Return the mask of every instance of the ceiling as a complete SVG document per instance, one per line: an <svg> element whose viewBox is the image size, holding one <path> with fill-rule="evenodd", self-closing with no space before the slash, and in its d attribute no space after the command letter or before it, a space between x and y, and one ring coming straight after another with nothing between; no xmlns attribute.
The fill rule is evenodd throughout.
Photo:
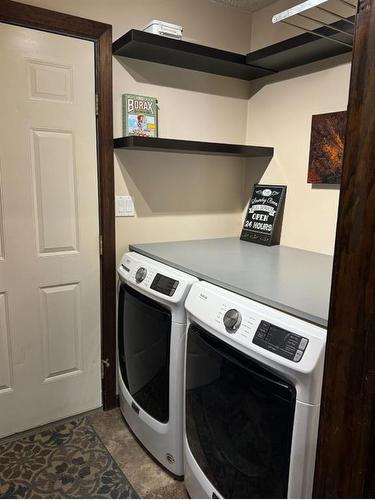
<svg viewBox="0 0 375 500"><path fill-rule="evenodd" d="M251 12L261 9L270 5L277 0L211 0L214 2L222 4L231 7L239 8L246 11Z"/></svg>

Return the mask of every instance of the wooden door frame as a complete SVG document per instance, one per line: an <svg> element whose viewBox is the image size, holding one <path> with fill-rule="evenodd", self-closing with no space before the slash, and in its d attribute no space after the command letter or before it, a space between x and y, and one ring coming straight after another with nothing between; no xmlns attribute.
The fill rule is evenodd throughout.
<svg viewBox="0 0 375 500"><path fill-rule="evenodd" d="M375 62L375 0L359 0L356 23L350 85L346 137L334 257L333 276L325 360L321 413L314 486L314 498L371 498L375 496L375 239Z"/></svg>
<svg viewBox="0 0 375 500"><path fill-rule="evenodd" d="M111 409L117 405L116 394L116 275L114 197L113 139L112 98L112 26L98 22L9 0L0 0L0 22L87 40L94 42L95 58L95 84L98 103L97 126L97 145L99 201L99 224L101 239L100 261L101 281L101 317L102 359L109 362L103 365L102 392L104 410Z"/></svg>

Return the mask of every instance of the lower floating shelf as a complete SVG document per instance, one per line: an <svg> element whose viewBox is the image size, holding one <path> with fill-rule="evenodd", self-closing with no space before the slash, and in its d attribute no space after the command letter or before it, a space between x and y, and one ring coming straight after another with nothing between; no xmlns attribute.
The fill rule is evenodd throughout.
<svg viewBox="0 0 375 500"><path fill-rule="evenodd" d="M255 146L208 142L159 138L155 138L135 136L129 136L114 139L114 149L124 149L146 151L154 151L180 153L211 155L233 156L242 157L272 157L275 150L271 147Z"/></svg>

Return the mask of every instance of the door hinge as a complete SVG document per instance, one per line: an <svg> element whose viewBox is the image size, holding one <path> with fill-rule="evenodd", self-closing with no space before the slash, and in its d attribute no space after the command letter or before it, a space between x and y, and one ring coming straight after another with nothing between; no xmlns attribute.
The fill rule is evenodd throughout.
<svg viewBox="0 0 375 500"><path fill-rule="evenodd" d="M103 239L102 235L99 235L99 253L101 257L103 254Z"/></svg>
<svg viewBox="0 0 375 500"><path fill-rule="evenodd" d="M99 96L96 92L95 97L95 111L97 117L99 114Z"/></svg>
<svg viewBox="0 0 375 500"><path fill-rule="evenodd" d="M104 377L104 369L110 367L110 363L108 358L101 360L101 374L102 380Z"/></svg>

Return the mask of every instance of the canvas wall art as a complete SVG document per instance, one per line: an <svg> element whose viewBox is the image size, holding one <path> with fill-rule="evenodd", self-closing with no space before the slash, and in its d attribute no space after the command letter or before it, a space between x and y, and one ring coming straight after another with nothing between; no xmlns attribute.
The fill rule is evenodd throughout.
<svg viewBox="0 0 375 500"><path fill-rule="evenodd" d="M312 116L310 151L308 171L308 183L317 184L339 184L341 179L346 123L346 111L337 112L321 114Z"/></svg>

